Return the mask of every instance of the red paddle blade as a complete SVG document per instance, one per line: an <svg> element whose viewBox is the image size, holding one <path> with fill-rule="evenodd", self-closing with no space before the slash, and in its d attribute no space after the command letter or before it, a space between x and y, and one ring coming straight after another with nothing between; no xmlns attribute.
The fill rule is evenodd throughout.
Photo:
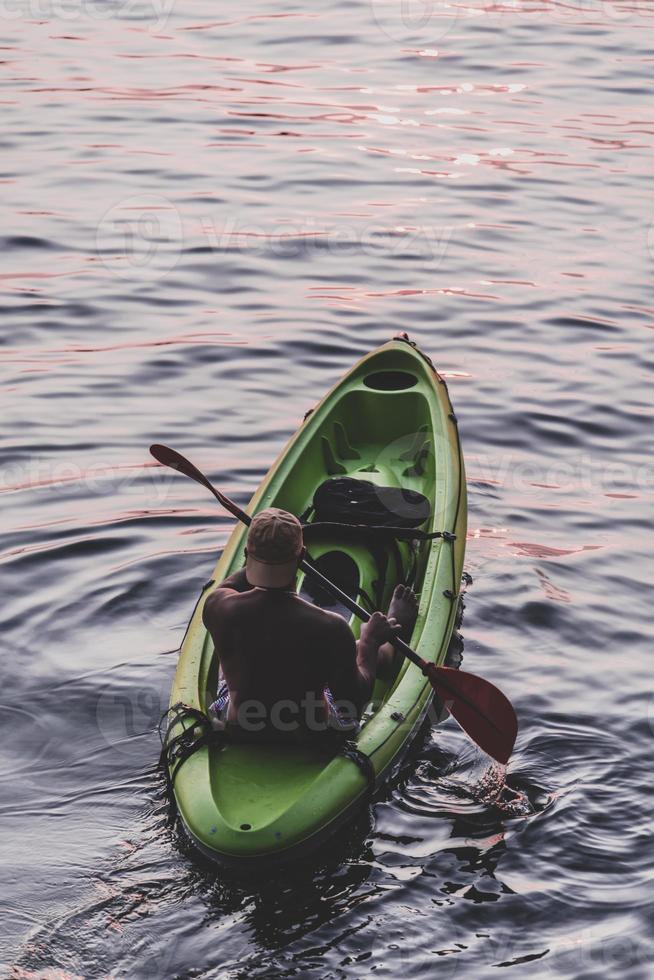
<svg viewBox="0 0 654 980"><path fill-rule="evenodd" d="M454 669L429 665L428 676L436 693L461 727L480 747L483 751L502 764L506 764L510 757L517 737L518 723L513 706L503 693L491 683L473 674Z"/></svg>

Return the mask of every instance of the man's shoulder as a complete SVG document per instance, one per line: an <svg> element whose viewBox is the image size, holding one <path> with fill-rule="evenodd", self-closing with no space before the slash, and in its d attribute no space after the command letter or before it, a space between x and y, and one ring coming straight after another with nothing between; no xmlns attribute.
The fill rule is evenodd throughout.
<svg viewBox="0 0 654 980"><path fill-rule="evenodd" d="M241 593L232 589L218 587L209 593L204 603L203 610L203 621L205 626L210 627L219 617L222 621L229 614L232 608L238 601L244 598L248 593Z"/></svg>

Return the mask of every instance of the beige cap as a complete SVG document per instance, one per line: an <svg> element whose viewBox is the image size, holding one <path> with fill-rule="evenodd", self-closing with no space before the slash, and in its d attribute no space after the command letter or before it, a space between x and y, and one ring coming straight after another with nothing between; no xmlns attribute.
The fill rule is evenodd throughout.
<svg viewBox="0 0 654 980"><path fill-rule="evenodd" d="M279 508L267 508L254 516L251 522L247 538L246 577L251 585L267 588L283 587L291 582L298 565L298 561L303 545L302 523L292 514Z"/></svg>

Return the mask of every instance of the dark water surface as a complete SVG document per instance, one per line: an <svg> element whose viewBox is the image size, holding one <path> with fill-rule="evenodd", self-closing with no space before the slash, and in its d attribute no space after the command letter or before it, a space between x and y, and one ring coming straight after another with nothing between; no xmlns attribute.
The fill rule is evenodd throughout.
<svg viewBox="0 0 654 980"><path fill-rule="evenodd" d="M654 325L653 4L643 2L408 3L392 0L219 4L61 3L23 0L0 10L2 258L2 739L0 743L3 975L20 978L498 977L651 977L651 672L651 331ZM465 666L500 684L516 704L522 728L507 780L529 803L514 813L478 801L472 791L481 763L453 723L425 734L387 795L325 851L296 869L259 881L230 880L191 861L166 820L153 726L167 699L184 625L231 525L197 486L153 467L145 448L156 438L191 454L231 496L244 503L305 411L360 355L404 329L428 350L449 381L467 460L470 504Z"/></svg>

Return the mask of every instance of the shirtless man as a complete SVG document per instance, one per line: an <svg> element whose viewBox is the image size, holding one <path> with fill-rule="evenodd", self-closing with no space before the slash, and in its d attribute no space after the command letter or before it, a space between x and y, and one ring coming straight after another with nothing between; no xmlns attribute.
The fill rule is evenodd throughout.
<svg viewBox="0 0 654 980"><path fill-rule="evenodd" d="M227 720L254 731L263 729L267 723L284 732L304 728L323 730L330 725L330 710L336 702L339 719L354 724L371 696L377 669L389 665L393 656L392 637L410 635L417 615L417 598L409 587L397 586L387 616L377 611L362 628L360 641L356 642L347 622L340 616L304 601L294 590L299 561L305 556L301 524L291 513L272 507L254 516L248 532L245 567L221 583L206 599L202 618L213 639L229 693Z"/></svg>

